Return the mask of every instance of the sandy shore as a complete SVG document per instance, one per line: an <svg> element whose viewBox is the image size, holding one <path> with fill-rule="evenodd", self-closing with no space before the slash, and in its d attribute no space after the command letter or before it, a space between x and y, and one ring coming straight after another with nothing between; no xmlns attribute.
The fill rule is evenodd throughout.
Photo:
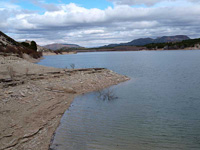
<svg viewBox="0 0 200 150"><path fill-rule="evenodd" d="M34 64L22 59L12 56L4 57L0 55L0 128L0 150L48 150L52 136L59 124L63 114L69 107L75 97L81 94L101 89L129 80L129 78L115 73L106 69L80 69L70 70L47 67Z"/></svg>

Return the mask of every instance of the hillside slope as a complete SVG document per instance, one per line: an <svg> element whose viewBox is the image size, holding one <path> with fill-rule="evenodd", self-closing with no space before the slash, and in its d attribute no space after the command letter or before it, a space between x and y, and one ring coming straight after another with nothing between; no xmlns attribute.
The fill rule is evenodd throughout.
<svg viewBox="0 0 200 150"><path fill-rule="evenodd" d="M37 52L37 47L32 46L34 45L29 45L29 44L25 46L18 42L13 39L2 32L0 30L0 54L2 54L6 56L8 54L16 54L17 56L22 58L24 54L26 54L36 59L41 57L42 55L42 53L41 52ZM36 44L34 41L33 44L34 42L36 46Z"/></svg>
<svg viewBox="0 0 200 150"><path fill-rule="evenodd" d="M0 30L0 46L19 46L19 43L17 42L13 39L8 36L2 32Z"/></svg>

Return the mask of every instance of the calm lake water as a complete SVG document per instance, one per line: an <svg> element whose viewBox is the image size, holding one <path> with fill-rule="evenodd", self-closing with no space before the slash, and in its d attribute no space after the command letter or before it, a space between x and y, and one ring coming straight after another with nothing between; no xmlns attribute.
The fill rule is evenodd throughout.
<svg viewBox="0 0 200 150"><path fill-rule="evenodd" d="M129 76L131 80L127 82L111 87L117 99L111 101L99 99L98 94L94 92L77 97L70 108L63 116L60 127L58 128L51 148L55 150L200 150L200 51L197 50L193 51L154 51L122 52L82 53L75 55L68 55L48 56L38 64L62 68L69 67L73 62L77 68L102 67L110 69L118 73Z"/></svg>

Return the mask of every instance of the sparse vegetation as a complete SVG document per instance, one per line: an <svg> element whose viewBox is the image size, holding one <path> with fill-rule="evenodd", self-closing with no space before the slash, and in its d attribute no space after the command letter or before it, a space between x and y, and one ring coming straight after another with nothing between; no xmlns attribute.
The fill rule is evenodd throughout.
<svg viewBox="0 0 200 150"><path fill-rule="evenodd" d="M35 41L31 41L31 44L30 44L26 42L22 42L21 44L26 47L32 50L37 51L37 45Z"/></svg>
<svg viewBox="0 0 200 150"><path fill-rule="evenodd" d="M184 40L180 42L176 42L162 43L152 43L144 46L148 47L147 48L151 50L152 49L162 49L160 48L169 49L182 49L190 47L194 47L195 45L200 43L200 38L198 39L196 39Z"/></svg>
<svg viewBox="0 0 200 150"><path fill-rule="evenodd" d="M62 51L61 50L57 50L53 52L56 53L58 56L58 54L62 54Z"/></svg>
<svg viewBox="0 0 200 150"><path fill-rule="evenodd" d="M22 58L23 54L27 54L36 59L41 57L42 56L42 52L37 52L31 49L27 48L23 46L16 46L18 47L14 46L0 46L0 52L6 53L10 53L17 54L17 56Z"/></svg>
<svg viewBox="0 0 200 150"><path fill-rule="evenodd" d="M2 32L0 30L0 36L1 36L5 37L7 41L13 45L16 45L14 46L21 45L13 39L8 36Z"/></svg>
<svg viewBox="0 0 200 150"><path fill-rule="evenodd" d="M0 36L4 37L3 38L2 42L1 40L0 43L0 52L1 52L6 55L5 56L9 53L16 54L17 56L22 58L23 56L23 54L27 54L36 59L41 57L42 56L42 52L37 52L37 45L35 41L32 41L31 44L25 42L19 43L2 32L0 30Z"/></svg>
<svg viewBox="0 0 200 150"><path fill-rule="evenodd" d="M29 43L25 42L22 42L21 44L26 47L29 47L30 46Z"/></svg>

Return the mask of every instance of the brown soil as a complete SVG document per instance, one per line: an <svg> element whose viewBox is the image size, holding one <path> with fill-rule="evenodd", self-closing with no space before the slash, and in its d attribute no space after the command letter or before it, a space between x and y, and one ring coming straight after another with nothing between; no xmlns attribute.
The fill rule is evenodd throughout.
<svg viewBox="0 0 200 150"><path fill-rule="evenodd" d="M76 96L80 94L98 90L129 80L129 78L125 76L117 74L109 70L103 68L97 69L79 69L69 70L40 66L14 56L10 56L6 57L0 56L0 129L0 150L45 150L49 149L49 145L53 134L57 127L64 112L68 109L74 98Z"/></svg>

